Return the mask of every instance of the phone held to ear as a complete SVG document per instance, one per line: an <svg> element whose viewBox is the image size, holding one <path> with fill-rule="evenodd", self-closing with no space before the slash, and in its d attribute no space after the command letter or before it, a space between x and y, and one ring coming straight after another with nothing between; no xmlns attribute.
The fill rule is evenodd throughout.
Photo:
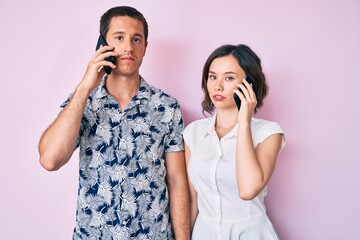
<svg viewBox="0 0 360 240"><path fill-rule="evenodd" d="M99 35L98 41L96 46L96 50L98 50L102 44L102 46L106 46L108 45L105 39L102 35ZM106 58L105 59L105 60L113 63L114 65L116 61L116 58L113 56L111 56ZM104 69L107 74L110 75L112 70L112 68L108 66L103 66Z"/></svg>
<svg viewBox="0 0 360 240"><path fill-rule="evenodd" d="M248 83L252 84L253 91L256 93L257 91L257 84L255 80L248 75L246 78L247 82L250 82ZM237 106L238 110L240 110L241 104L241 100L235 92L233 96L233 97ZM239 88L237 89L243 94L242 90Z"/></svg>

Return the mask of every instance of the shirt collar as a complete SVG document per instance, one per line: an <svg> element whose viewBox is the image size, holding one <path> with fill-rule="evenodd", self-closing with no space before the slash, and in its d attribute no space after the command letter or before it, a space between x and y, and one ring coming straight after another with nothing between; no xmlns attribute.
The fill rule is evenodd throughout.
<svg viewBox="0 0 360 240"><path fill-rule="evenodd" d="M212 117L209 122L208 120L208 124L205 128L205 132L204 137L206 137L208 135L217 135L215 128L215 125L217 113L215 113L213 117ZM237 137L238 124L236 124L232 130L227 134L223 137L225 138Z"/></svg>
<svg viewBox="0 0 360 240"><path fill-rule="evenodd" d="M228 138L237 137L238 127L238 123L236 123L236 124L230 132L225 136L223 137Z"/></svg>
<svg viewBox="0 0 360 240"><path fill-rule="evenodd" d="M144 99L150 100L151 95L151 91L150 86L145 80L144 78L140 76L140 84L139 89L134 98L135 99L137 100ZM102 79L101 83L100 84L95 91L95 97L99 99L105 97L109 96L109 94L106 89L105 87L105 83L107 79L108 75L106 73Z"/></svg>
<svg viewBox="0 0 360 240"><path fill-rule="evenodd" d="M215 112L214 117L213 115L205 128L205 132L204 137L206 137L208 135L217 135L216 131L215 130L215 126L216 114Z"/></svg>
<svg viewBox="0 0 360 240"><path fill-rule="evenodd" d="M108 96L108 94L105 88L105 82L108 76L109 75L105 74L102 79L101 83L100 84L95 90L95 97L99 99L104 97Z"/></svg>

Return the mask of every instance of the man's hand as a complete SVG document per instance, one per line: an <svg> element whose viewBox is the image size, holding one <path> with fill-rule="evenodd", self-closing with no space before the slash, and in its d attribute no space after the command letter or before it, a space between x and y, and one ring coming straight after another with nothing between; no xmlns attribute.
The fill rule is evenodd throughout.
<svg viewBox="0 0 360 240"><path fill-rule="evenodd" d="M107 66L112 68L112 69L116 68L116 65L106 60L104 60L108 57L112 56L116 57L117 54L113 51L115 47L107 46L101 46L94 54L90 61L89 62L84 76L80 83L79 82L78 88L80 88L89 92L89 93L99 85L102 79L102 76L106 73L102 66Z"/></svg>

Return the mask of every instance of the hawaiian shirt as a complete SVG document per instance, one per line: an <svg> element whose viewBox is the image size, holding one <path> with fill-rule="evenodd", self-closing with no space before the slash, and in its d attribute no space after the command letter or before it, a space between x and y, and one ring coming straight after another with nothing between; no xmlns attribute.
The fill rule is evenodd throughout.
<svg viewBox="0 0 360 240"><path fill-rule="evenodd" d="M73 239L173 239L172 229L169 212L169 200L166 180L165 153L180 151L184 149L182 137L183 127L183 119L179 104L176 100L162 91L149 85L142 77L139 90L123 112L115 98L108 94L105 88L105 76L100 86L93 90L87 101L82 120L78 140L78 146L80 146L79 179L76 224L73 235ZM65 107L70 98L61 107Z"/></svg>

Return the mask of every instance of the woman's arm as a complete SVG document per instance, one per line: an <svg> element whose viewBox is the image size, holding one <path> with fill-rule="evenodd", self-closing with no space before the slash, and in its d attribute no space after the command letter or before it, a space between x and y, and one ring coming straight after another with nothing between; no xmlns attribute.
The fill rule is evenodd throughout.
<svg viewBox="0 0 360 240"><path fill-rule="evenodd" d="M274 134L270 136L261 143L254 149L251 133L250 126L240 126L238 132L236 156L236 170L238 190L240 198L247 200L252 199L258 195L267 184L275 168L277 157L281 147L282 138L282 134Z"/></svg>
<svg viewBox="0 0 360 240"><path fill-rule="evenodd" d="M257 104L256 96L251 85L245 79L242 84L238 85L244 93L239 95L242 103L238 116L238 134L236 148L236 171L238 190L240 198L247 200L254 199L267 184L275 168L277 157L281 147L282 138L282 134L274 134L265 139L264 141L257 145L256 149L254 149L251 130L250 128L252 115Z"/></svg>
<svg viewBox="0 0 360 240"><path fill-rule="evenodd" d="M197 193L194 188L188 175L189 188L190 190L190 216L191 222L190 220L191 226L191 230L192 232L198 213L197 194ZM188 169L188 166L190 158L191 153L189 148L185 143L185 153L186 165L186 169Z"/></svg>

